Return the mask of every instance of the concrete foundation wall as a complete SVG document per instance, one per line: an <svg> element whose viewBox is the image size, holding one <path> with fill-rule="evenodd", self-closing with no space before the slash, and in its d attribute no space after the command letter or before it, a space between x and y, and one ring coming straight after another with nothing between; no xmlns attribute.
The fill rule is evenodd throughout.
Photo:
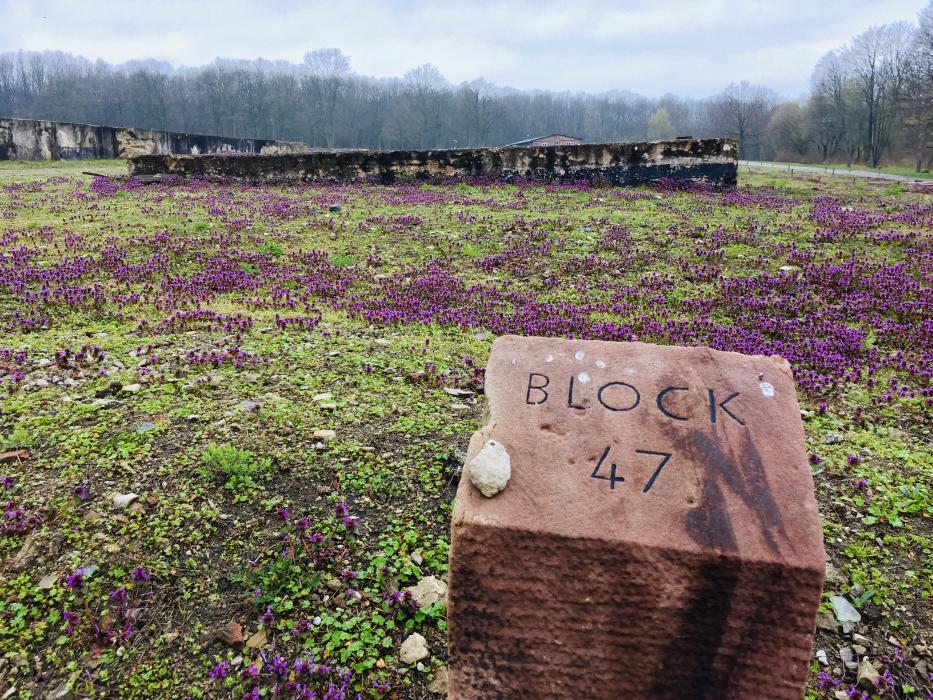
<svg viewBox="0 0 933 700"><path fill-rule="evenodd" d="M257 139L243 139L128 128L21 119L0 118L0 160L61 160L112 158L126 158L142 155L153 155L207 153L218 151L297 153L307 152L308 148L304 144Z"/></svg>
<svg viewBox="0 0 933 700"><path fill-rule="evenodd" d="M148 179L170 176L192 176L234 178L255 182L270 182L286 180L317 181L363 179L391 182L400 177L416 178L489 176L507 180L518 177L547 180L601 180L620 185L640 184L664 178L679 180L702 180L725 185L735 185L738 149L736 141L726 139L684 140L654 142L589 144L567 146L491 148L420 151L331 151L292 155L226 157L220 156L140 156L129 159L129 174Z"/></svg>

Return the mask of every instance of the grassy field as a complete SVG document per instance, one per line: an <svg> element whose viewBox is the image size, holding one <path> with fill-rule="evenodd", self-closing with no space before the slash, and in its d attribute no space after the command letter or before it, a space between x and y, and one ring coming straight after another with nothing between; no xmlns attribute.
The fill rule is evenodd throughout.
<svg viewBox="0 0 933 700"><path fill-rule="evenodd" d="M854 170L904 176L919 179L933 179L933 173L929 172L917 172L913 167L897 166L885 166L877 168L872 168L860 165L850 166L843 164L837 164L805 163L781 161L774 161L781 165L800 166L827 169L828 173L842 174L849 170Z"/></svg>
<svg viewBox="0 0 933 700"><path fill-rule="evenodd" d="M122 162L0 163L0 473L6 501L0 549L0 697L146 698L341 697L438 698L446 661L444 600L420 606L405 589L427 576L446 577L451 502L469 435L481 424L484 363L495 335L509 333L689 344L788 357L794 367L830 561L816 642L808 698L861 697L851 659L863 655L876 662L879 679L867 697L927 698L933 689L933 457L930 420L933 409L933 198L884 183L742 171L739 190L623 189L488 183L256 187L198 182L152 186L79 174L126 172ZM430 655L411 665L400 661L399 646L413 631L424 635ZM862 618L844 633L829 596L844 596Z"/></svg>

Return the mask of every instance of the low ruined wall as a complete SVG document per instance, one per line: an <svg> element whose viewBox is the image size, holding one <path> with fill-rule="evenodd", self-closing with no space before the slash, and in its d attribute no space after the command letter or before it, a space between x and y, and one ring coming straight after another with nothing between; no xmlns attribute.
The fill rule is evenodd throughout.
<svg viewBox="0 0 933 700"><path fill-rule="evenodd" d="M140 156L129 159L129 173L145 180L169 176L234 178L255 182L272 182L286 180L315 181L363 179L390 182L400 177L424 179L439 177L460 178L486 176L507 180L519 177L548 180L599 180L618 185L633 185L669 178L676 180L702 180L725 185L735 185L738 149L736 141L727 139L683 140L654 142L588 144L561 146L463 149L423 151L330 151L293 155L246 156Z"/></svg>
<svg viewBox="0 0 933 700"><path fill-rule="evenodd" d="M0 160L65 160L111 158L126 158L143 155L190 154L230 151L249 153L302 153L308 150L305 144L256 139L243 139L140 129L33 120L0 118Z"/></svg>
<svg viewBox="0 0 933 700"><path fill-rule="evenodd" d="M87 125L1 118L0 123L0 160L43 160L109 158L116 158L118 151L115 128Z"/></svg>

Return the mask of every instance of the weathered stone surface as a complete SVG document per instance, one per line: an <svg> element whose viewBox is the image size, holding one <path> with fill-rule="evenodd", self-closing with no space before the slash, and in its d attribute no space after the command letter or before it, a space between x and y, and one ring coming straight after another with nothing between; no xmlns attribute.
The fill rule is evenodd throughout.
<svg viewBox="0 0 933 700"><path fill-rule="evenodd" d="M488 422L472 439L465 466L491 438L503 444L510 454L512 474L508 488L492 499L481 496L467 477L460 480L453 517L448 600L450 698L762 698L801 698L807 675L825 558L799 409L788 363L780 358L752 357L706 349L506 336L495 341L487 367Z"/></svg>
<svg viewBox="0 0 933 700"><path fill-rule="evenodd" d="M301 143L192 134L151 130L26 119L0 118L0 160L66 160L112 158L127 158L144 155L209 153L219 151L272 154L295 154L307 152L309 147Z"/></svg>
<svg viewBox="0 0 933 700"><path fill-rule="evenodd" d="M424 179L439 177L464 178L486 175L507 181L518 177L542 180L573 181L604 181L617 185L636 185L667 178L678 180L700 180L727 185L736 185L738 142L729 139L681 140L668 141L589 144L564 146L486 148L416 151L326 151L297 155L227 157L219 156L169 156L143 155L129 159L129 174L140 177L188 176L234 178L257 182L273 182L287 180L316 181L366 179L389 183L400 177Z"/></svg>

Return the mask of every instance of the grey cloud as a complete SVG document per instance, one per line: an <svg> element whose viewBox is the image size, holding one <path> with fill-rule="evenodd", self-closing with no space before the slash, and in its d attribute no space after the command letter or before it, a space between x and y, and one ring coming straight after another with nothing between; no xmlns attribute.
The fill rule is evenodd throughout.
<svg viewBox="0 0 933 700"><path fill-rule="evenodd" d="M495 83L514 87L599 92L622 88L654 97L667 92L700 97L720 90L729 82L744 80L763 83L791 97L806 91L812 66L825 51L840 45L870 25L915 18L924 0L791 0L784 2L727 2L723 0L669 0L665 3L580 1L450 2L356 0L306 3L297 1L235 2L224 0L138 2L0 0L0 51L55 49L116 62L149 56L179 65L201 65L216 57L300 60L306 50L333 45L350 55L354 70L368 75L397 76L419 63L433 62L454 83L482 76Z"/></svg>

